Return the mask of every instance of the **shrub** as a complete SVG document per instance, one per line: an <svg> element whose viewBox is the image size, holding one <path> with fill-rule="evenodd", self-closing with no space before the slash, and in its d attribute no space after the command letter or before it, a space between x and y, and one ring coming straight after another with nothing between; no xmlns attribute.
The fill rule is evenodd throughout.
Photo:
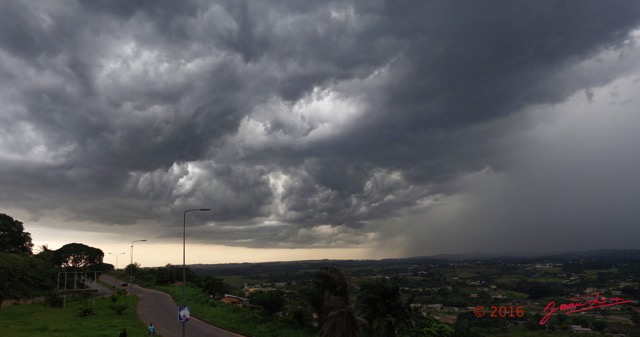
<svg viewBox="0 0 640 337"><path fill-rule="evenodd" d="M83 308L78 308L78 316L81 317L85 317L89 316L94 315L93 308L91 307L85 307Z"/></svg>
<svg viewBox="0 0 640 337"><path fill-rule="evenodd" d="M287 316L288 320L292 325L299 326L305 326L309 325L312 321L312 313L304 307L298 306L299 307L294 307L289 310Z"/></svg>
<svg viewBox="0 0 640 337"><path fill-rule="evenodd" d="M284 293L278 290L273 291L258 291L253 293L249 295L249 298L253 304L257 305L263 308L267 314L267 315L271 316L283 309L285 302Z"/></svg>
<svg viewBox="0 0 640 337"><path fill-rule="evenodd" d="M123 304L116 304L114 303L109 306L111 310L112 310L118 315L122 315L124 312L128 307L127 305Z"/></svg>
<svg viewBox="0 0 640 337"><path fill-rule="evenodd" d="M47 296L45 300L45 304L49 306L58 308L62 308L64 304L63 298L59 296L55 293L52 293Z"/></svg>
<svg viewBox="0 0 640 337"><path fill-rule="evenodd" d="M112 303L116 303L118 299L118 295L116 294L112 294L110 297L110 299Z"/></svg>

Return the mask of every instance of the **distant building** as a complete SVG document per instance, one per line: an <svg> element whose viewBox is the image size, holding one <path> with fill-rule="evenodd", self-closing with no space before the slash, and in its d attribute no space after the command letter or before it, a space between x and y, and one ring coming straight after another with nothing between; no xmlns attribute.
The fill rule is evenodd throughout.
<svg viewBox="0 0 640 337"><path fill-rule="evenodd" d="M224 303L235 305L241 307L249 303L249 299L237 296L226 294L225 294L223 298L220 301Z"/></svg>
<svg viewBox="0 0 640 337"><path fill-rule="evenodd" d="M491 293L491 298L498 299L503 299L507 297L502 294L497 292Z"/></svg>
<svg viewBox="0 0 640 337"><path fill-rule="evenodd" d="M580 333L592 333L591 329L587 328L584 328L580 326L575 327L577 326L572 325L571 327L571 331L573 332Z"/></svg>
<svg viewBox="0 0 640 337"><path fill-rule="evenodd" d="M584 290L584 293L588 294L592 294L598 291L598 289L597 288L589 287Z"/></svg>

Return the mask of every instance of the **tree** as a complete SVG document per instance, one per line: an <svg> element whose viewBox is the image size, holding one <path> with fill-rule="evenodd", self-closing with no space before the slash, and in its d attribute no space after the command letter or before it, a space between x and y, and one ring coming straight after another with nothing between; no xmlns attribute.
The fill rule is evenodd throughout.
<svg viewBox="0 0 640 337"><path fill-rule="evenodd" d="M33 257L16 254L0 253L0 302L4 299L16 299L44 295L50 292L54 289L54 281L57 270L49 264L39 259Z"/></svg>
<svg viewBox="0 0 640 337"><path fill-rule="evenodd" d="M318 311L320 337L352 337L361 336L366 321L356 315L354 307L350 303L350 284L348 278L341 268L334 266L321 268L313 282L314 286L314 290L309 303Z"/></svg>
<svg viewBox="0 0 640 337"><path fill-rule="evenodd" d="M132 273L132 269L133 267L133 272L134 274L137 273L141 266L139 263L135 262L133 264L129 264L126 266L125 267L123 271L125 275L131 275Z"/></svg>
<svg viewBox="0 0 640 337"><path fill-rule="evenodd" d="M49 264L53 264L53 256L55 251L49 248L50 247L47 244L41 245L37 248L40 251L35 255L34 256L44 261Z"/></svg>
<svg viewBox="0 0 640 337"><path fill-rule="evenodd" d="M225 283L223 279L219 278L215 278L210 276L205 276L202 282L202 288L204 292L217 298L221 297L226 293L228 293L230 288L228 284Z"/></svg>
<svg viewBox="0 0 640 337"><path fill-rule="evenodd" d="M331 312L320 329L319 336L322 337L358 337L363 335L363 328L366 323L363 319L356 315L352 306L345 306L341 308Z"/></svg>
<svg viewBox="0 0 640 337"><path fill-rule="evenodd" d="M92 267L100 266L103 262L104 254L102 250L79 243L71 243L63 246L54 252L53 259L54 264L61 267L80 271L83 270L87 270Z"/></svg>
<svg viewBox="0 0 640 337"><path fill-rule="evenodd" d="M24 231L23 223L5 214L0 213L0 252L15 253L19 254L32 255L32 249L33 245L30 233Z"/></svg>
<svg viewBox="0 0 640 337"><path fill-rule="evenodd" d="M598 332L604 331L607 327L608 325L606 321L600 320L594 320L592 324L594 330Z"/></svg>
<svg viewBox="0 0 640 337"><path fill-rule="evenodd" d="M475 336L467 325L462 325L455 329L447 324L440 322L434 318L418 310L411 312L411 319L407 322L409 323L402 326L401 333L402 336L411 337L443 337L462 336L460 337ZM466 323L469 321L460 321Z"/></svg>
<svg viewBox="0 0 640 337"><path fill-rule="evenodd" d="M257 291L249 295L251 302L263 308L267 314L267 315L271 316L279 312L284 308L285 302L285 298L283 293L278 290L273 291Z"/></svg>
<svg viewBox="0 0 640 337"><path fill-rule="evenodd" d="M384 331L385 337L395 337L400 324L409 318L410 311L409 304L402 300L399 286L395 283L387 279L379 279L373 282L362 284L360 288L361 293L358 299L358 304L370 326L375 331Z"/></svg>
<svg viewBox="0 0 640 337"><path fill-rule="evenodd" d="M630 318L633 323L638 326L640 326L640 313L639 313L636 311L631 311L631 316Z"/></svg>

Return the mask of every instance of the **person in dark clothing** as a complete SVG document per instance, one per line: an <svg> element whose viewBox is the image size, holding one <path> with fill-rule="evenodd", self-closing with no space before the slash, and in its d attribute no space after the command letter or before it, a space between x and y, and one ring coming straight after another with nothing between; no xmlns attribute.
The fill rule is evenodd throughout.
<svg viewBox="0 0 640 337"><path fill-rule="evenodd" d="M126 329L122 329L124 330L119 334L119 337L127 337L127 333Z"/></svg>

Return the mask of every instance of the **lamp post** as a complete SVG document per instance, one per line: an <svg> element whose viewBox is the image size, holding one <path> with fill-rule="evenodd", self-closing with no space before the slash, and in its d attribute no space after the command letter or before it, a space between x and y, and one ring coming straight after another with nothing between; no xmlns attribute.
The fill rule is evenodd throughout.
<svg viewBox="0 0 640 337"><path fill-rule="evenodd" d="M186 307L186 297L185 293L186 287L186 260L185 256L186 248L186 213L193 211L211 211L207 208L203 208L201 209L191 209L184 211L183 216L183 271L182 294L182 303L183 307ZM184 319L182 322L182 337L186 336L185 335L185 325L186 321Z"/></svg>
<svg viewBox="0 0 640 337"><path fill-rule="evenodd" d="M146 239L143 239L139 240L133 240L130 249L131 264L130 262L131 269L130 271L131 277L130 275L129 292L129 304L131 304L132 287L133 281L133 272L134 268L133 261L133 253L134 243L137 242L143 242L147 241Z"/></svg>
<svg viewBox="0 0 640 337"><path fill-rule="evenodd" d="M116 280L118 277L118 257L121 255L125 254L124 252L119 254L114 254L109 252L108 254L115 256L116 260L115 270L116 272Z"/></svg>

